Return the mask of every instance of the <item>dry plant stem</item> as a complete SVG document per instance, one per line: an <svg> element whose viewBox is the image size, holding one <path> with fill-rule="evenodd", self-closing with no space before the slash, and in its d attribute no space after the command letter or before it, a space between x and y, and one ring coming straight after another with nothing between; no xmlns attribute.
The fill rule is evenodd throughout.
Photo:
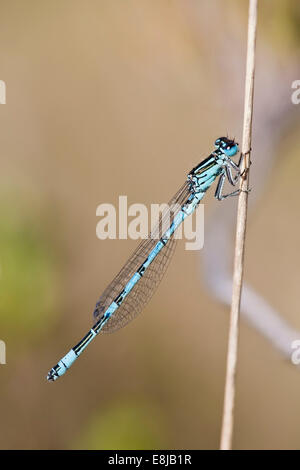
<svg viewBox="0 0 300 470"><path fill-rule="evenodd" d="M255 50L257 15L257 0L249 0L249 7L248 32L247 58L245 88L244 119L243 126L243 131L242 152L246 155L244 166L247 170L241 179L240 186L241 191L238 202L237 219L236 238L234 262L232 302L231 306L229 334L226 377L223 416L220 450L230 450L232 447L232 441L234 418L235 390L235 382L237 362L240 305L242 289L245 240L246 230L250 158L253 105L254 76L255 68Z"/></svg>

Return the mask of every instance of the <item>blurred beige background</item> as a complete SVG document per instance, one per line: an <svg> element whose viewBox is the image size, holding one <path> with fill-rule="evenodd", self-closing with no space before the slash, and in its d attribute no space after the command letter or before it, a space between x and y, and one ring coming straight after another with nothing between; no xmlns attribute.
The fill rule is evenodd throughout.
<svg viewBox="0 0 300 470"><path fill-rule="evenodd" d="M113 335L100 336L67 375L54 384L46 383L45 374L89 328L96 300L136 246L136 242L120 240L101 241L96 238L96 206L104 201L117 204L119 195L127 195L129 204L165 202L178 190L189 170L210 152L214 139L228 132L241 142L247 15L247 2L142 0L56 1L0 1L0 77L7 85L7 103L0 106L1 189L0 250L0 337L7 345L7 365L0 365L0 447L9 449L106 448L218 448L223 400L229 310L216 301L203 285L204 272L199 253L185 251L182 242L158 291L138 320ZM277 81L284 91L284 112L278 111L275 124L270 116L267 132L277 138L271 155L275 163L257 184L253 171L253 205L249 220L245 278L292 324L300 330L298 289L299 283L299 111L290 101L291 80L299 79L300 14L298 1L259 2L258 72L265 77L266 91L257 83L257 94L270 94L270 104L278 97ZM300 372L255 331L242 321L237 392L234 448L300 448ZM257 167L269 156L261 151L259 138L253 142L253 160ZM204 204L207 218L217 203L210 194ZM261 196L255 200L256 186Z"/></svg>

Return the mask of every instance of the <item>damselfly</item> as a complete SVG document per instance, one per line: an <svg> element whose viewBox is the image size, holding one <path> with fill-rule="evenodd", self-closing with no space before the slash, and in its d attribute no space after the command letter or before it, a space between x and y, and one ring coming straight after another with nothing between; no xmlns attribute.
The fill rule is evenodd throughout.
<svg viewBox="0 0 300 470"><path fill-rule="evenodd" d="M98 301L93 314L94 320L94 325L81 341L66 354L50 371L47 376L47 380L54 381L65 373L88 345L100 332L112 332L124 326L139 314L151 297L163 276L174 251L176 240L174 233L187 216L192 214L205 194L216 178L219 178L215 193L215 197L219 200L240 194L239 189L227 194L222 193L226 178L232 186L236 185L243 173L240 168L244 156L242 153L237 164L230 158L238 154L239 149L236 142L226 137L220 137L215 142L215 150L188 174L187 180L171 200L166 211L152 230L148 238L143 240L122 269L106 289ZM166 229L161 229L167 223Z"/></svg>

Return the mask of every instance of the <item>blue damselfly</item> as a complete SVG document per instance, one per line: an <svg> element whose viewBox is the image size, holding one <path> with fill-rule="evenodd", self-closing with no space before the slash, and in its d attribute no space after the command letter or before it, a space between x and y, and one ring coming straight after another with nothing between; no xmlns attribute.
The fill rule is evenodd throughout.
<svg viewBox="0 0 300 470"><path fill-rule="evenodd" d="M163 276L174 251L176 240L173 234L187 216L193 213L214 181L219 178L215 193L215 197L219 200L240 194L239 189L227 194L222 193L226 178L232 186L235 186L243 174L240 169L244 154L241 154L237 165L232 159L239 151L237 142L226 137L220 137L215 142L215 148L213 152L190 172L185 182L169 203L168 209L161 217L147 239L143 240L122 269L105 290L98 301L93 315L94 319L94 325L82 340L65 355L50 371L47 376L47 380L54 381L65 373L88 345L100 332L113 332L124 326L139 314L151 297ZM167 228L162 228L167 222Z"/></svg>

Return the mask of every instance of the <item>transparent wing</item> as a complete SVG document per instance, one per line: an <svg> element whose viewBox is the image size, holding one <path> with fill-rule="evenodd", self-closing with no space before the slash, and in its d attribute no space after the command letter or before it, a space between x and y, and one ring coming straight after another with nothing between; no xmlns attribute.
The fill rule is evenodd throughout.
<svg viewBox="0 0 300 470"><path fill-rule="evenodd" d="M182 204L187 200L190 194L190 184L186 181L184 184L171 200L168 205L162 213L147 239L143 240L114 279L104 291L96 305L94 315L96 322L100 319L109 306L123 289L133 275L144 262L162 234L165 232L174 218L181 209ZM176 240L173 235L168 241L166 245L156 257L146 270L143 276L137 283L119 307L103 327L102 331L106 333L111 333L123 327L138 315L152 296L166 271L175 249L176 244Z"/></svg>

